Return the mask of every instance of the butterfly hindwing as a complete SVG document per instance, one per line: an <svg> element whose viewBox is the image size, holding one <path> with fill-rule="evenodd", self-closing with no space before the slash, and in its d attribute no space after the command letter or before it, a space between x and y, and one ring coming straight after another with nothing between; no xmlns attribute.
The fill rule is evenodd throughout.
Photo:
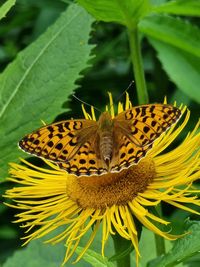
<svg viewBox="0 0 200 267"><path fill-rule="evenodd" d="M77 176L86 175L86 176L97 175L101 175L108 172L108 166L106 166L105 162L100 158L100 154L99 149L96 145L96 137L95 135L91 135L88 139L88 140L79 150L70 161L66 162L59 162L58 165L60 168L65 170L69 173L74 174Z"/></svg>
<svg viewBox="0 0 200 267"><path fill-rule="evenodd" d="M123 132L119 130L116 135L115 133L114 139L117 144L115 147L117 148L113 150L113 158L111 162L111 172L118 172L125 168L127 168L132 165L137 164L141 159L145 157L147 152L152 148L152 144L151 144L147 146L138 146L129 139Z"/></svg>

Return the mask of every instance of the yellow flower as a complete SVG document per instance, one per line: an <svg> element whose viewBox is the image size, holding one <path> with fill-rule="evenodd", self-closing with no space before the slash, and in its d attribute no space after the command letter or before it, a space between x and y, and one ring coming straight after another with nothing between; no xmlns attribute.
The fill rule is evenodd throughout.
<svg viewBox="0 0 200 267"><path fill-rule="evenodd" d="M178 237L158 228L158 223L165 225L169 224L169 222L151 213L149 207L154 207L162 201L184 210L198 214L198 212L188 207L187 204L200 205L200 201L196 198L193 182L200 177L200 154L199 147L200 143L199 122L193 131L189 133L181 144L171 151L163 152L181 132L189 120L190 112L184 107L180 107L184 118L178 127L174 125L156 141L152 149L145 158L141 160L139 164L117 173L91 177L83 177L78 178L65 172L49 161L44 161L48 164L49 169L39 168L22 159L24 166L12 163L9 180L21 186L6 191L6 197L16 201L11 206L20 209L16 222L22 223L24 228L28 228L28 234L35 226L35 230L26 236L26 244L33 239L42 237L60 226L66 226L64 231L48 241L54 244L66 240L66 252L64 263L70 258L76 249L82 236L93 226L93 230L88 242L77 259L79 260L91 244L101 224L102 224L102 252L104 256L104 248L109 235L114 235L116 231L123 239L131 240L135 250L137 265L140 254L138 243L138 234L135 222L135 217L143 225L153 232L171 241ZM96 119L93 108L90 116L83 108L85 118ZM131 108L131 103L127 93L125 109ZM110 99L110 111L113 118L114 111L111 94ZM118 113L123 112L123 105L119 102Z"/></svg>

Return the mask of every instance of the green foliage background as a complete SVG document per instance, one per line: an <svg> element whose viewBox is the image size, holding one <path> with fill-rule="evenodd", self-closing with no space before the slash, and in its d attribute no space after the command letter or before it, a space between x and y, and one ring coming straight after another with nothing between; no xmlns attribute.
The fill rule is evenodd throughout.
<svg viewBox="0 0 200 267"><path fill-rule="evenodd" d="M32 0L8 0L0 9L0 72L0 160L1 188L2 194L10 185L4 180L8 175L8 162L19 162L19 157L28 157L17 148L17 141L27 133L41 126L41 120L50 123L56 120L82 117L80 103L74 100L71 96L74 92L81 99L103 110L108 100L107 91L111 91L115 101L135 78L132 71L130 51L126 28L138 27L142 47L142 56L146 83L149 96L149 102L162 102L165 95L171 104L176 100L178 104L184 103L188 106L192 114L187 130L191 130L199 118L200 88L200 31L198 27L200 12L200 0L182 0L172 1L158 0L146 1L134 0L119 1L95 0L77 0L78 4L71 4L73 1L49 0L36 1ZM21 251L19 237L23 235L20 231L18 226L11 224L15 212L1 204L0 209L0 267L16 266L16 262L23 266L59 266L62 260L64 250L58 246L53 249L49 246L44 247L39 240ZM156 259L148 266L173 266L193 255L197 255L187 262L188 266L198 266L200 261L197 254L200 248L198 241L200 230L199 222L190 223L188 227L194 227L196 235L192 237L192 241L186 239L186 245L192 248L187 253L183 243L174 245L173 258L169 252L165 259ZM90 250L86 255L87 264L82 260L79 266L112 266L116 265ZM172 221L178 233L183 229L183 221L189 215L185 212L169 211L165 206L164 215ZM142 255L150 255L142 259L141 266L146 266L148 261L156 257L152 248L150 254L144 244ZM138 104L136 83L129 90L130 97L134 104ZM153 238L144 231L142 239L152 243ZM29 157L30 161L42 164L39 159ZM113 246L109 243L108 252L112 255ZM92 247L96 252L97 242ZM15 250L19 250L12 256Z"/></svg>

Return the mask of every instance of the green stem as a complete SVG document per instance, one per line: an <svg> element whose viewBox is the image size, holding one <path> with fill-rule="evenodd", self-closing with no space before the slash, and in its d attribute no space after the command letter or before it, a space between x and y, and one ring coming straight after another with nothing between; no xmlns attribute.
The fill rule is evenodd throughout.
<svg viewBox="0 0 200 267"><path fill-rule="evenodd" d="M141 48L137 28L130 29L129 27L128 32L129 42L131 55L131 59L133 67L133 71L136 83L136 86L139 104L144 104L149 102L148 98L148 94L145 81L143 63L142 64Z"/></svg>
<svg viewBox="0 0 200 267"><path fill-rule="evenodd" d="M128 243L130 247L130 241L126 240L122 237L119 235L117 234L112 236L113 238L114 245L115 251L115 255L120 255L123 250L126 249L127 249L127 245ZM131 266L130 261L130 253L128 253L121 257L116 260L117 265L115 266L120 267L129 267Z"/></svg>
<svg viewBox="0 0 200 267"><path fill-rule="evenodd" d="M165 244L164 238L156 234L154 234L156 248L156 252L157 256L159 256L166 253ZM162 211L160 203L159 205L157 205L155 209L156 213L157 216L162 217Z"/></svg>

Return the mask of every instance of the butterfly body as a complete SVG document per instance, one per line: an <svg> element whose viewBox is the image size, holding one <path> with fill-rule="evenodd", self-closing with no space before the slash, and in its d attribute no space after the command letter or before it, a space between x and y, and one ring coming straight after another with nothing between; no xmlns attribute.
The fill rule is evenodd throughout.
<svg viewBox="0 0 200 267"><path fill-rule="evenodd" d="M77 176L101 175L110 172L118 172L133 165L138 163L152 147L155 140L180 118L181 112L179 109L171 105L159 104L150 104L131 108L117 115L113 119L108 112L103 112L100 116L98 121L83 119L61 121L43 127L24 137L19 143L19 147L29 153L56 163L62 169Z"/></svg>
<svg viewBox="0 0 200 267"><path fill-rule="evenodd" d="M109 167L112 157L113 148L114 128L114 124L111 115L107 112L103 112L105 113L102 113L99 119L98 124L97 136L97 140L96 140L100 155L102 160L104 160L109 169Z"/></svg>

